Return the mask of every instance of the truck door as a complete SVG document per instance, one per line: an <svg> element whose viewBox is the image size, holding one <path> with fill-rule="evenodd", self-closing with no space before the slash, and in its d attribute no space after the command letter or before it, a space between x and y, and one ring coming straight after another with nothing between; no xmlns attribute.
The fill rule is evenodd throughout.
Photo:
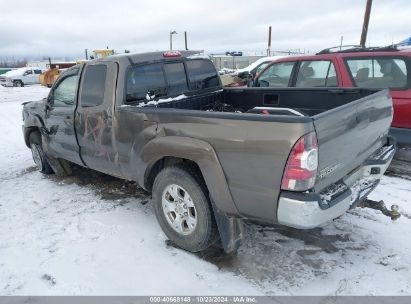
<svg viewBox="0 0 411 304"><path fill-rule="evenodd" d="M42 72L40 69L34 69L33 72L34 72L33 83L36 84L40 83L40 76Z"/></svg>
<svg viewBox="0 0 411 304"><path fill-rule="evenodd" d="M22 78L23 78L22 80L24 84L33 84L35 75L34 76L33 70L27 70L23 73Z"/></svg>
<svg viewBox="0 0 411 304"><path fill-rule="evenodd" d="M42 132L44 141L44 148L53 156L58 158L60 157L75 163L81 164L78 145L76 139L74 127L74 114L77 101L77 93L80 68L76 68L68 71L61 76L50 92L47 105L45 119L45 130Z"/></svg>
<svg viewBox="0 0 411 304"><path fill-rule="evenodd" d="M80 82L79 101L75 119L76 131L80 149L80 153L83 160L87 167L112 175L120 176L120 171L118 161L118 155L114 146L113 133L113 113L115 98L115 92L117 73L117 64L113 62L99 62L86 65Z"/></svg>

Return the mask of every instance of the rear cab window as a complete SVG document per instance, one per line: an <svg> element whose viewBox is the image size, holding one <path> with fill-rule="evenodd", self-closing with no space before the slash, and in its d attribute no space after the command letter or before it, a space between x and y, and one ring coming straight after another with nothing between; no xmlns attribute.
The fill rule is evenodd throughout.
<svg viewBox="0 0 411 304"><path fill-rule="evenodd" d="M164 63L164 70L166 77L168 88L168 95L177 95L182 94L188 91L188 86L185 69L183 62L178 62L174 63Z"/></svg>
<svg viewBox="0 0 411 304"><path fill-rule="evenodd" d="M127 103L146 100L148 96L159 97L166 95L166 84L163 70L162 63L155 63L151 64L140 65L132 67L128 74L126 84L126 101Z"/></svg>
<svg viewBox="0 0 411 304"><path fill-rule="evenodd" d="M193 60L189 60L185 62L188 77L189 81L189 89L192 90L206 89L215 88L220 86L220 82L219 77L215 68L212 62L208 60L195 59Z"/></svg>
<svg viewBox="0 0 411 304"><path fill-rule="evenodd" d="M155 100L161 98L176 97L196 90L218 88L220 87L220 80L212 62L208 60L197 59L183 61L163 62L144 64L134 66L128 71L126 81L126 103L139 103L151 100Z"/></svg>
<svg viewBox="0 0 411 304"><path fill-rule="evenodd" d="M389 57L385 56L384 57L364 58L365 57L353 58L349 58L345 59L346 66L354 85L363 88L373 88L377 89L381 88L404 89L409 87L408 81L409 73L406 60L402 58Z"/></svg>

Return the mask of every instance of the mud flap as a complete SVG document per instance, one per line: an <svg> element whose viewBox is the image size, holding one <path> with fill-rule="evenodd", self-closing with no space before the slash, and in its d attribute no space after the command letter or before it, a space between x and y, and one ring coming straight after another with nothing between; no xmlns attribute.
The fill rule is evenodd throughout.
<svg viewBox="0 0 411 304"><path fill-rule="evenodd" d="M220 236L224 250L227 254L231 254L236 252L241 243L241 242L244 237L244 227L243 222L240 218L230 217L226 214L219 211L213 200L211 200L215 218Z"/></svg>
<svg viewBox="0 0 411 304"><path fill-rule="evenodd" d="M69 163L67 161L48 156L49 155L46 155L47 161L48 161L56 176L60 177L64 177L72 174L71 168Z"/></svg>

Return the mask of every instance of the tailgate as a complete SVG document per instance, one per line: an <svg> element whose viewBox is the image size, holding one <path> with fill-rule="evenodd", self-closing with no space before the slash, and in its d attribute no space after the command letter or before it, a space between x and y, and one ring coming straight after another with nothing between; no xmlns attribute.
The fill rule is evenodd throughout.
<svg viewBox="0 0 411 304"><path fill-rule="evenodd" d="M319 162L317 179L315 190L320 191L331 184L336 182L358 167L379 148L386 144L386 137L388 133L392 119L392 101L390 96L388 90L383 90L352 102L317 115L313 117L318 140L319 152Z"/></svg>

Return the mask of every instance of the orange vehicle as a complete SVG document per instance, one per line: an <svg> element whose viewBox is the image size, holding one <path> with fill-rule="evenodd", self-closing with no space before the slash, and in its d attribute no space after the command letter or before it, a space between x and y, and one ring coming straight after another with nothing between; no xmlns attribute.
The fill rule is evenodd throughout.
<svg viewBox="0 0 411 304"><path fill-rule="evenodd" d="M51 63L47 65L48 69L40 75L39 79L41 84L50 88L51 88L53 84L56 80L61 72L65 69L69 68L77 64L83 63L88 60L78 60L75 62L59 62ZM99 50L93 50L93 55L90 56L91 59L97 59L104 58L108 56L114 55L114 49L101 49Z"/></svg>
<svg viewBox="0 0 411 304"><path fill-rule="evenodd" d="M40 83L44 86L46 86L50 88L58 77L61 71L77 64L76 62L57 62L55 63L51 63L47 65L48 69L39 76Z"/></svg>

